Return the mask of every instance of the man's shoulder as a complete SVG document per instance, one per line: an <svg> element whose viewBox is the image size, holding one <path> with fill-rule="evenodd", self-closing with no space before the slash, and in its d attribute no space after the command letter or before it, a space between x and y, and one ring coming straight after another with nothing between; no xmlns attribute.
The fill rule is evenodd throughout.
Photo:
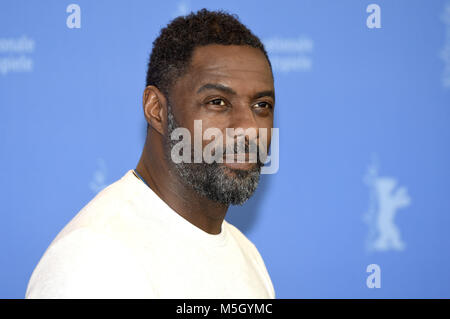
<svg viewBox="0 0 450 319"><path fill-rule="evenodd" d="M133 248L140 241L143 234L147 236L150 232L138 231L144 227L139 216L139 210L143 210L139 192L139 183L135 183L130 171L124 176L101 191L70 220L54 239L43 254L30 279L27 291L27 298L77 298L81 296L104 296L121 297L151 295L150 288L142 286L146 271L141 268L139 256Z"/></svg>
<svg viewBox="0 0 450 319"><path fill-rule="evenodd" d="M87 227L79 227L54 242L49 246L34 270L27 287L26 298L83 298L116 297L137 296L148 293L147 288L140 284L145 276L145 272L141 267L139 261L131 250L121 242ZM126 276L117 276L124 272Z"/></svg>
<svg viewBox="0 0 450 319"><path fill-rule="evenodd" d="M95 232L112 235L120 232L131 226L130 224L139 223L136 220L136 213L140 208L139 199L133 189L134 186L130 180L129 171L123 177L108 186L101 191L82 208L61 231L53 241L56 242L78 229L89 229Z"/></svg>
<svg viewBox="0 0 450 319"><path fill-rule="evenodd" d="M88 259L81 256L96 250L106 252L102 259L105 260L113 255L107 255L107 252L117 250L115 256L119 253L124 253L131 252L136 241L139 241L141 234L138 230L142 228L141 222L136 212L140 209L139 200L136 196L133 189L132 180L127 180L129 172L120 179L106 187L101 191L92 199L59 231L45 251L39 263L47 263L53 267L63 261L67 263L66 267L69 265L66 260L71 260L71 256L68 252L75 256L75 252L79 253L79 260ZM44 267L49 271L50 267ZM97 257L102 255L94 254Z"/></svg>

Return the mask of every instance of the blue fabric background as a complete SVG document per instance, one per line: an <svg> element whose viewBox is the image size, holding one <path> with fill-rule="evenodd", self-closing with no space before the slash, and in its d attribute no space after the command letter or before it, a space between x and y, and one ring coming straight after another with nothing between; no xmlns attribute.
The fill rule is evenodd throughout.
<svg viewBox="0 0 450 319"><path fill-rule="evenodd" d="M275 69L277 103L275 126L280 128L280 169L275 175L264 175L255 196L243 206L230 208L227 219L243 231L260 250L272 279L278 298L450 298L450 192L450 87L445 87L443 78L450 67L442 56L450 44L449 21L444 17L449 1L330 1L100 1L7 1L0 2L0 39L25 36L35 42L33 51L23 53L0 51L0 58L25 56L33 61L32 71L0 73L0 298L23 298L29 277L48 245L65 224L103 187L115 181L136 165L142 149L146 126L141 107L147 61L154 40L161 28L177 15L202 8L225 9L233 13L264 41L305 39L313 47L296 49L271 47L271 56L288 64ZM379 175L392 178L408 190L411 203L397 212L395 222L406 245L403 250L368 251L365 244L371 228L363 219L371 204L371 192L364 180L369 168L376 166ZM366 7L373 2L381 7L381 29L368 29ZM66 8L72 2L81 7L81 29L68 29ZM368 289L366 266L374 263L381 267L381 288ZM288 65L297 56L307 64Z"/></svg>

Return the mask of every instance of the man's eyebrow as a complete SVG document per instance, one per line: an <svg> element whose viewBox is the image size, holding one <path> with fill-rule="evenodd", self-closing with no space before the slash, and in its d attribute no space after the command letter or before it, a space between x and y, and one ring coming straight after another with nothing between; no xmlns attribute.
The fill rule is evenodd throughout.
<svg viewBox="0 0 450 319"><path fill-rule="evenodd" d="M253 97L253 99L257 99L263 97L271 97L274 101L275 99L275 94L273 90L267 90L256 93Z"/></svg>
<svg viewBox="0 0 450 319"><path fill-rule="evenodd" d="M202 91L209 90L218 90L229 94L236 95L238 94L232 89L231 88L221 84L211 83L207 83L199 88L196 93L201 93ZM263 97L271 97L274 101L275 99L275 94L273 90L267 90L256 93L252 98L253 99L257 99Z"/></svg>
<svg viewBox="0 0 450 319"><path fill-rule="evenodd" d="M202 91L214 89L212 90L218 90L229 94L236 95L237 93L232 89L231 88L221 84L209 83L207 83L199 88L197 91L197 93L201 93Z"/></svg>

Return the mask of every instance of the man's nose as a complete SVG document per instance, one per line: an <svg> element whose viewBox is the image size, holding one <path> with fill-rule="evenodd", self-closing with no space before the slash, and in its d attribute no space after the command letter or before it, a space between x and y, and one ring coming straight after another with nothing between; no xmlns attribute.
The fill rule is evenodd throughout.
<svg viewBox="0 0 450 319"><path fill-rule="evenodd" d="M227 137L226 143L228 148L232 149L231 153L237 152L238 153L256 153L257 151L258 129L254 113L250 106L242 106L242 107L233 109L226 133Z"/></svg>
<svg viewBox="0 0 450 319"><path fill-rule="evenodd" d="M247 105L242 105L242 106L234 109L231 116L229 123L229 128L234 128L235 130L239 128L245 131L249 131L248 129L257 131L258 127L256 122L255 115L251 107Z"/></svg>

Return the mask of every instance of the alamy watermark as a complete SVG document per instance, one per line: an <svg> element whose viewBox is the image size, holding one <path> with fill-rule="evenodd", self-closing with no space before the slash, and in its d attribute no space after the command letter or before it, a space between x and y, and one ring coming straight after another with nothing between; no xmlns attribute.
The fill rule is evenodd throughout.
<svg viewBox="0 0 450 319"><path fill-rule="evenodd" d="M173 130L170 136L171 140L179 142L174 145L171 150L171 159L175 164L184 163L206 163L210 164L214 162L219 163L255 163L259 162L265 166L261 166L261 174L275 174L279 168L279 128L273 128L269 131L266 127L257 129L253 128L225 128L225 136L219 128L209 127L203 133L202 124L202 120L194 120L194 138L191 137L191 133L187 128L179 127ZM268 148L269 134L271 134L271 151L269 156ZM210 141L204 148L203 141Z"/></svg>

